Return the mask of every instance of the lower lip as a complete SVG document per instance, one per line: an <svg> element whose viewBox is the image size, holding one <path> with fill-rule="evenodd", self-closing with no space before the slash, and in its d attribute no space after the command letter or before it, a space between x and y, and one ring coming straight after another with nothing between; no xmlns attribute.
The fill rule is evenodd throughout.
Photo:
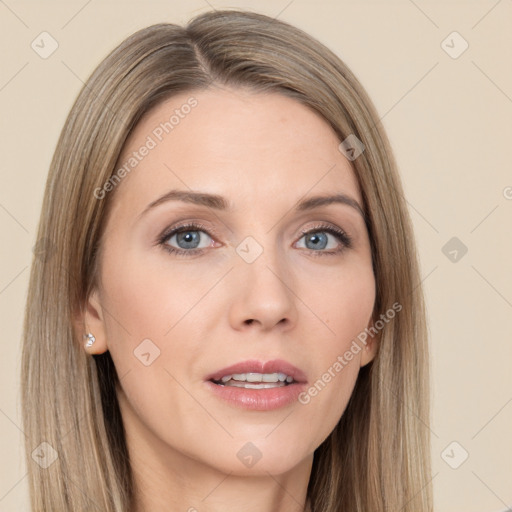
<svg viewBox="0 0 512 512"><path fill-rule="evenodd" d="M224 386L218 385L210 381L206 381L206 384L213 393L230 404L238 408L261 411L267 411L279 409L298 401L298 396L307 386L303 383L295 383L281 387L258 389L252 389L230 386Z"/></svg>

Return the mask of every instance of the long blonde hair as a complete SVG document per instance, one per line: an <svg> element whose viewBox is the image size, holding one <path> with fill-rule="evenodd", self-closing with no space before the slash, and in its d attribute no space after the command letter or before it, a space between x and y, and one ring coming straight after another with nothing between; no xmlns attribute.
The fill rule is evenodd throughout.
<svg viewBox="0 0 512 512"><path fill-rule="evenodd" d="M375 318L398 302L403 308L380 332L379 352L373 362L362 368L347 408L331 434L316 451L307 494L314 512L431 512L428 353L426 315L412 228L392 151L373 104L358 80L336 55L312 37L288 24L256 13L226 10L200 14L185 27L164 23L145 28L128 37L103 60L80 91L62 130L48 175L37 238L39 248L32 263L23 336L21 387L25 446L32 510L126 512L133 505L134 485L116 393L118 378L109 353L88 357L75 321L98 279L98 263L105 222L115 191L98 201L94 192L112 177L124 142L142 116L163 100L182 92L206 89L213 83L287 95L319 113L339 136L340 142L353 133L365 146L364 152L351 162L362 192L372 253L376 286Z"/></svg>

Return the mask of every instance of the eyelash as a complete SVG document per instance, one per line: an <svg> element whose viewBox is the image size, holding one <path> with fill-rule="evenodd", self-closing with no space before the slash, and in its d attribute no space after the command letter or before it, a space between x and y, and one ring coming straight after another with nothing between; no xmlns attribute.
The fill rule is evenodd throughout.
<svg viewBox="0 0 512 512"><path fill-rule="evenodd" d="M185 250L172 247L166 243L169 238L176 234L189 231L202 231L212 238L213 238L203 224L195 223L188 223L166 231L158 238L157 242L163 249L169 253L181 256L190 256L202 253L206 249L195 249ZM322 251L308 250L315 256L336 255L348 249L352 248L352 238L342 230L328 225L322 224L300 232L301 236L300 238L311 233L324 232L331 234L337 238L342 244L341 248L329 251L323 250Z"/></svg>

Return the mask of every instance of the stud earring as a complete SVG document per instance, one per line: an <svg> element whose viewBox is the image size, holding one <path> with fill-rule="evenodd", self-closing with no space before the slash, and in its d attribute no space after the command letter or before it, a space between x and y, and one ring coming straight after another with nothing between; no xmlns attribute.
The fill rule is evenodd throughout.
<svg viewBox="0 0 512 512"><path fill-rule="evenodd" d="M85 343L85 347L88 348L92 346L96 339L92 333L88 333L83 336L87 339L87 342Z"/></svg>

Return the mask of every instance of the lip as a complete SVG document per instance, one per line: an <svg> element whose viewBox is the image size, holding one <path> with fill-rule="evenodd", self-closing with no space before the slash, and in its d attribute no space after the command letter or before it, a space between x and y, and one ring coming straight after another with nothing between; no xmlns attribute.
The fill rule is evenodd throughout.
<svg viewBox="0 0 512 512"><path fill-rule="evenodd" d="M248 360L220 369L205 378L205 385L213 394L234 407L248 410L269 411L285 407L297 401L300 393L306 388L307 378L301 370L284 360L275 360L264 362L253 360ZM223 386L214 383L213 380L219 380L226 375L231 375L236 373L284 373L294 378L293 383L280 387L260 389L248 389L240 387Z"/></svg>

